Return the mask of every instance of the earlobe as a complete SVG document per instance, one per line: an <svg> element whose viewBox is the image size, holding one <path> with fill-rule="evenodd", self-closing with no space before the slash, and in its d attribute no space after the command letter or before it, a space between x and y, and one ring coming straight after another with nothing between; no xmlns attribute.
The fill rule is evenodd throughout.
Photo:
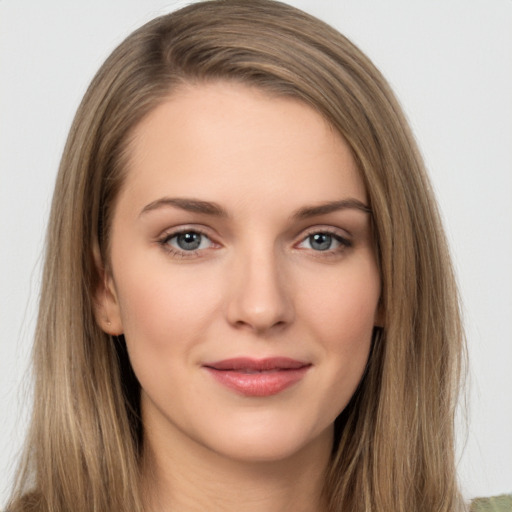
<svg viewBox="0 0 512 512"><path fill-rule="evenodd" d="M107 271L105 271L101 282L98 286L97 294L95 300L97 305L96 314L96 321L103 331L111 335L118 335L123 334L123 330L118 299L113 280L111 274Z"/></svg>
<svg viewBox="0 0 512 512"><path fill-rule="evenodd" d="M110 270L103 265L102 259L100 254L99 247L95 246L93 250L95 263L98 277L96 287L93 293L94 309L94 313L96 321L100 328L106 333L112 335L119 335L123 333L123 329L118 299L114 281Z"/></svg>

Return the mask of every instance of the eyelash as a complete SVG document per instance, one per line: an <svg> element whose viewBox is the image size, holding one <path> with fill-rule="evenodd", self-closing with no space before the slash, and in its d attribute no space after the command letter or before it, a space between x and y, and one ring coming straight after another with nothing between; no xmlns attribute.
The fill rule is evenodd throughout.
<svg viewBox="0 0 512 512"><path fill-rule="evenodd" d="M187 258L200 257L200 253L207 249L198 249L187 251L178 249L169 244L170 240L181 235L190 234L197 234L208 239L214 246L215 244L205 232L198 228L194 227L195 228L182 229L169 233L165 233L157 242L163 249L173 257L180 258Z"/></svg>
<svg viewBox="0 0 512 512"><path fill-rule="evenodd" d="M180 258L191 258L200 257L203 252L211 247L191 250L180 250L170 245L169 241L181 235L190 234L197 234L208 239L213 246L217 245L211 239L202 229L194 228L181 229L170 233L165 233L161 238L157 240L158 244L168 253L173 257ZM308 249L315 253L315 257L332 257L337 256L353 246L352 241L342 236L333 229L325 228L315 228L308 231L295 246L302 244L315 235L321 234L331 236L335 241L339 243L339 246L333 249L320 250Z"/></svg>
<svg viewBox="0 0 512 512"><path fill-rule="evenodd" d="M328 235L332 237L335 241L339 243L339 246L333 249L319 250L312 250L316 258L317 257L333 257L338 256L345 251L353 246L353 242L347 238L340 235L338 231L329 228L315 227L310 229L300 241L299 245L305 242L313 236L319 234Z"/></svg>

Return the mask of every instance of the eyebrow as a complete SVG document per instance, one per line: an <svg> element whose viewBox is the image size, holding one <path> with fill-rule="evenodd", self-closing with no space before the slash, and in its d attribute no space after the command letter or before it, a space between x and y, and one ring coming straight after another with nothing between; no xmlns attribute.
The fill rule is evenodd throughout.
<svg viewBox="0 0 512 512"><path fill-rule="evenodd" d="M213 202L200 200L189 198L173 198L165 197L154 201L145 206L140 213L139 216L148 212L164 207L173 207L194 213L198 213L220 217L227 217L228 215L226 211L219 205Z"/></svg>
<svg viewBox="0 0 512 512"><path fill-rule="evenodd" d="M336 211L348 209L355 209L371 215L372 211L369 207L359 200L354 198L347 198L345 199L328 202L313 206L309 206L301 208L292 215L292 218L299 220L307 219L312 217L329 214Z"/></svg>
<svg viewBox="0 0 512 512"><path fill-rule="evenodd" d="M139 216L151 211L165 207L174 207L185 211L225 218L228 217L228 212L215 202L194 199L192 198L177 198L163 197L148 204L140 212ZM327 202L312 206L303 207L297 210L292 214L291 218L297 220L302 220L317 216L324 215L337 211L347 209L354 209L371 214L372 210L362 202L354 198L348 198L340 200Z"/></svg>

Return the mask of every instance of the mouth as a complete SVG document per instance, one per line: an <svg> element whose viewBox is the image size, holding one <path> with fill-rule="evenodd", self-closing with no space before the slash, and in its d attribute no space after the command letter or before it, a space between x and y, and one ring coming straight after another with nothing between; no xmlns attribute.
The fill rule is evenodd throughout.
<svg viewBox="0 0 512 512"><path fill-rule="evenodd" d="M263 397L275 395L299 382L306 374L311 367L311 363L283 357L277 357L263 359L241 358L228 359L205 364L202 366L222 385L244 396Z"/></svg>

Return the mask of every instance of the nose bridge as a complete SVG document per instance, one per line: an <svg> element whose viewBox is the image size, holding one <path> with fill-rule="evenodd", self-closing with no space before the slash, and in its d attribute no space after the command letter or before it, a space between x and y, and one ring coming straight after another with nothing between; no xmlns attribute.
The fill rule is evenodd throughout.
<svg viewBox="0 0 512 512"><path fill-rule="evenodd" d="M230 302L228 309L229 322L238 326L245 326L260 332L265 331L279 325L283 326L293 320L293 303L288 283L286 281L286 268L282 257L271 243L254 244L239 252L234 262Z"/></svg>

